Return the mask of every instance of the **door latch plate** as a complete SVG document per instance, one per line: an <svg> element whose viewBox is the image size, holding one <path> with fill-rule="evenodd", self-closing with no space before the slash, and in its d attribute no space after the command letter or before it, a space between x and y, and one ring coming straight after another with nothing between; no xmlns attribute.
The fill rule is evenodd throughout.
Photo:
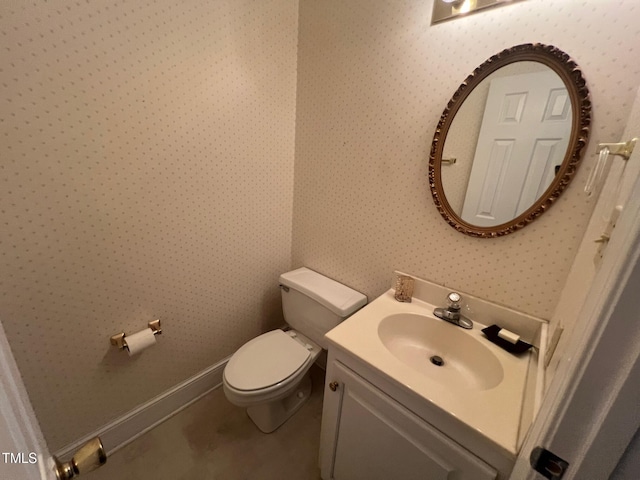
<svg viewBox="0 0 640 480"><path fill-rule="evenodd" d="M533 469L549 480L561 480L569 465L569 463L547 450L541 447L535 447L532 451L530 457L530 462Z"/></svg>

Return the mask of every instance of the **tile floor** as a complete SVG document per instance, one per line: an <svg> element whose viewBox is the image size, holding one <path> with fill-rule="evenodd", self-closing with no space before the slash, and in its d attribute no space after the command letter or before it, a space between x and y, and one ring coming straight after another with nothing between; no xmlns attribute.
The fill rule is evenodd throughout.
<svg viewBox="0 0 640 480"><path fill-rule="evenodd" d="M104 466L90 474L92 480L223 480L319 480L318 455L324 379L324 371L314 365L311 370L313 385L311 397L292 418L272 434L262 434L247 416L245 410L230 404L226 399L221 388L217 389L111 456Z"/></svg>

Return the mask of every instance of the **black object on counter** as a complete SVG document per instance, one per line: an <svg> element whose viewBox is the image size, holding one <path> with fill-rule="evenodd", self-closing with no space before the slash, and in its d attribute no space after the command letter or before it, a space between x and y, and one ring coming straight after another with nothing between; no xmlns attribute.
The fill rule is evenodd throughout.
<svg viewBox="0 0 640 480"><path fill-rule="evenodd" d="M482 329L482 331L489 340L493 343L499 346L507 351L511 353L518 354L524 353L532 347L532 345L525 342L519 340L514 344L498 336L498 333L502 328L495 324Z"/></svg>

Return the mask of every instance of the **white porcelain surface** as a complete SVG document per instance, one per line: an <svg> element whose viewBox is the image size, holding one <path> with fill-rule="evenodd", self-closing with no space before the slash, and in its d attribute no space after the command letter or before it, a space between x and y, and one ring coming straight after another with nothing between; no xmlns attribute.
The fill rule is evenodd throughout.
<svg viewBox="0 0 640 480"><path fill-rule="evenodd" d="M229 379L228 372L228 364L223 373L223 388L226 396L230 402L238 406L249 406L256 405L260 403L276 401L285 397L295 390L300 382L318 357L322 349L306 337L298 332L290 330L284 334L291 340L302 346L310 345L311 347L305 361L301 363L294 362L290 365L293 371L289 376L281 378L278 382L264 388L249 390L240 390L233 385L234 378ZM256 358L256 367L264 359Z"/></svg>
<svg viewBox="0 0 640 480"><path fill-rule="evenodd" d="M324 349L329 348L324 337L326 333L343 321L347 317L366 304L367 300L365 296L342 284L304 267L281 275L279 281L284 287L281 291L283 315L287 324L297 331L302 332L308 337Z"/></svg>
<svg viewBox="0 0 640 480"><path fill-rule="evenodd" d="M480 331L485 327L474 320L474 329L466 330L444 321L435 319L432 314L435 305L414 298L412 303L400 303L395 300L393 290L389 290L327 334L326 338L333 345L343 349L401 385L474 429L509 452L516 453L525 386L530 360L529 354L518 356L512 355L488 341ZM426 368L420 358L429 357L434 351L452 364L448 372L444 367Z"/></svg>
<svg viewBox="0 0 640 480"><path fill-rule="evenodd" d="M466 330L443 321L433 316L414 313L397 313L384 317L378 325L378 334L383 345L399 360L431 381L435 381L444 386L473 391L495 388L504 378L504 371L501 363L485 342L479 340L468 334ZM440 365L436 365L430 360L432 356L439 356L444 362Z"/></svg>
<svg viewBox="0 0 640 480"><path fill-rule="evenodd" d="M245 391L234 389L223 376L223 387L224 393L228 400L236 406L247 407L269 402L277 401L286 397L295 390L313 364L313 361L309 361L300 368L295 374L279 383L261 390Z"/></svg>
<svg viewBox="0 0 640 480"><path fill-rule="evenodd" d="M237 390L248 391L263 389L278 384L292 375L303 366L310 356L310 351L302 344L283 331L278 329L263 334L249 341L233 354L225 368L224 375L228 384Z"/></svg>
<svg viewBox="0 0 640 480"><path fill-rule="evenodd" d="M367 297L343 284L318 273L305 267L304 267L282 274L279 279L280 284L294 289L314 300L340 317L345 318L352 314L367 303Z"/></svg>

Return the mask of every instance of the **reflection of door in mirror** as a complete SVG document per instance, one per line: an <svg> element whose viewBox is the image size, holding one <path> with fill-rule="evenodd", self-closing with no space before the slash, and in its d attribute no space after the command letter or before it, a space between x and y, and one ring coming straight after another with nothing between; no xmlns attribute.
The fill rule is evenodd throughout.
<svg viewBox="0 0 640 480"><path fill-rule="evenodd" d="M566 152L571 130L571 105L567 91L560 77L550 70L540 72L494 78L491 82L461 216L463 220L478 226L492 226L507 223L526 211L545 191L554 179L556 167L562 164Z"/></svg>
<svg viewBox="0 0 640 480"><path fill-rule="evenodd" d="M591 105L588 88L578 66L567 54L552 46L540 44L522 44L503 50L480 65L460 85L449 101L436 128L429 157L429 186L436 208L450 226L467 235L484 238L493 238L512 233L526 226L543 214L566 189L576 172L588 138L591 115ZM472 213L463 212L465 199ZM490 89L494 90L490 102L488 98Z"/></svg>

